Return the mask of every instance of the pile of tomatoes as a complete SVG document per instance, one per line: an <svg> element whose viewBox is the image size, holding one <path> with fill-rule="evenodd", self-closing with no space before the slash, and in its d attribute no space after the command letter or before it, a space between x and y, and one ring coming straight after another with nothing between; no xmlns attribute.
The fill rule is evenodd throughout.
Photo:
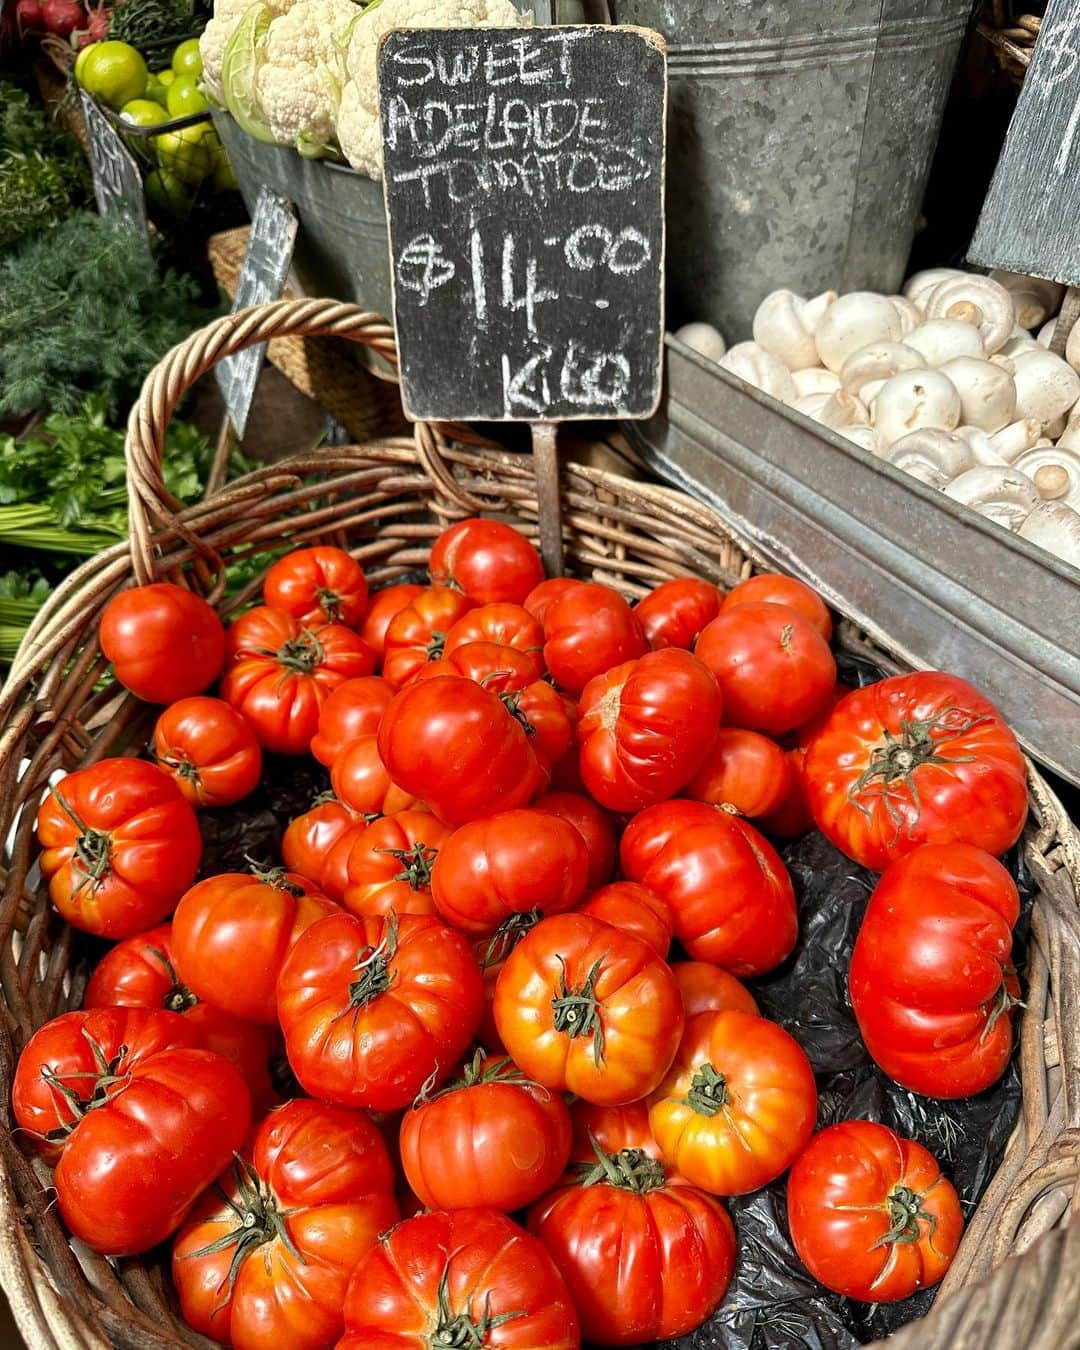
<svg viewBox="0 0 1080 1350"><path fill-rule="evenodd" d="M733 1274L738 1239L723 1199L758 1190L786 1172L790 1236L808 1271L828 1289L865 1301L897 1300L942 1278L962 1234L959 1199L928 1150L877 1123L853 1120L818 1131L815 1074L796 1040L760 1013L746 984L786 961L799 931L793 883L771 840L818 828L853 860L884 873L867 909L849 971L851 1001L869 1052L886 1074L914 1092L951 1098L979 1092L1003 1072L1012 1049L1014 882L996 858L1019 838L1027 807L1023 755L994 707L964 681L938 672L898 676L853 692L838 685L826 605L800 581L762 574L723 592L693 577L665 582L633 606L604 584L545 576L532 544L506 524L473 518L444 531L430 554L431 585L394 585L371 596L360 565L336 547L298 549L272 566L260 604L227 628L199 596L167 583L121 591L104 610L99 639L120 683L161 710L147 758L105 758L56 782L39 807L40 866L56 909L73 926L113 942L90 976L82 1008L46 1022L21 1051L12 1098L18 1126L54 1165L57 1206L71 1233L101 1253L131 1256L168 1241L181 1313L198 1332L245 1349L628 1346L689 1332L717 1310ZM199 810L232 806L261 783L264 753L316 757L334 789L288 826L278 859L254 859L249 872L201 876ZM284 1054L292 1090L270 1072Z"/></svg>

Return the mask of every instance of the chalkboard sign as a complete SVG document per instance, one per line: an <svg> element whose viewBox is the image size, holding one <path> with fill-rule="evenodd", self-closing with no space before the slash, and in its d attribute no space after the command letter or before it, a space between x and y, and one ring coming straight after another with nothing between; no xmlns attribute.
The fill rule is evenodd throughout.
<svg viewBox="0 0 1080 1350"><path fill-rule="evenodd" d="M95 198L99 213L104 219L141 239L149 254L149 236L142 179L137 163L114 128L85 91L80 91L82 107L87 134Z"/></svg>
<svg viewBox="0 0 1080 1350"><path fill-rule="evenodd" d="M1007 137L968 255L973 262L1072 284L1080 283L1080 229L1076 228L1080 207L1080 0L1050 0Z"/></svg>
<svg viewBox="0 0 1080 1350"><path fill-rule="evenodd" d="M664 150L667 83L663 40L639 28L573 26L534 29L396 30L384 37L379 54L379 87L396 324L405 409L411 418L538 421L651 416L659 400L663 334Z"/></svg>
<svg viewBox="0 0 1080 1350"><path fill-rule="evenodd" d="M264 186L260 190L253 213L247 245L232 306L232 311L280 299L290 270L297 229L297 221L291 203ZM243 437L266 350L266 343L260 343L222 360L215 366L215 375L231 423L237 437Z"/></svg>

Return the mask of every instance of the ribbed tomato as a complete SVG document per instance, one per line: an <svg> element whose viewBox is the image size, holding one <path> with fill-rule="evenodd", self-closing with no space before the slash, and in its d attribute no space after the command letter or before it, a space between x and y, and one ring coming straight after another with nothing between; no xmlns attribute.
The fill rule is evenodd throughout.
<svg viewBox="0 0 1080 1350"><path fill-rule="evenodd" d="M666 958L672 941L674 921L670 908L664 900L646 887L634 882L622 881L612 883L593 892L579 911L641 939L661 958Z"/></svg>
<svg viewBox="0 0 1080 1350"><path fill-rule="evenodd" d="M815 627L827 642L832 635L832 622L828 609L818 593L805 583L795 578L773 573L759 573L737 584L723 599L720 611L724 612L748 603L772 603L785 605L799 613Z"/></svg>
<svg viewBox="0 0 1080 1350"><path fill-rule="evenodd" d="M262 770L262 754L254 733L244 718L224 700L200 696L178 700L163 711L156 723L152 737L152 752L157 765L170 775L193 807L219 807L234 804L250 794L260 782Z"/></svg>
<svg viewBox="0 0 1080 1350"><path fill-rule="evenodd" d="M329 767L343 746L362 735L376 734L383 714L394 696L394 688L379 676L369 675L346 680L331 691L319 710L318 729L311 741L311 753L324 766Z"/></svg>
<svg viewBox="0 0 1080 1350"><path fill-rule="evenodd" d="M650 647L655 650L672 647L690 650L701 631L719 612L723 594L715 585L695 577L679 577L662 583L640 600L634 608L634 613L641 624Z"/></svg>
<svg viewBox="0 0 1080 1350"><path fill-rule="evenodd" d="M426 811L404 810L372 822L354 842L346 864L347 882L343 898L344 907L360 916L384 916L392 910L398 914L433 914L436 908L432 896L433 869L451 837L451 829Z"/></svg>
<svg viewBox="0 0 1080 1350"><path fill-rule="evenodd" d="M381 664L384 654L385 636L387 628L394 617L427 588L417 583L399 583L375 592L370 596L370 603L360 628L360 635L373 653L377 663Z"/></svg>
<svg viewBox="0 0 1080 1350"><path fill-rule="evenodd" d="M583 583L575 579L566 577L557 577L542 581L532 589L522 602L522 606L543 626L546 614L549 607L575 587Z"/></svg>
<svg viewBox="0 0 1080 1350"><path fill-rule="evenodd" d="M590 680L615 666L646 654L647 645L641 625L624 598L608 586L592 583L579 583L569 588L546 609L543 623L545 636L544 661L555 683L572 695L579 695Z"/></svg>
<svg viewBox="0 0 1080 1350"><path fill-rule="evenodd" d="M356 815L371 817L392 814L410 809L417 805L416 798L395 785L379 755L377 735L369 732L343 745L331 764L331 787L338 800Z"/></svg>
<svg viewBox="0 0 1080 1350"><path fill-rule="evenodd" d="M283 835L281 847L282 860L287 870L298 873L321 888L320 879L327 855L343 834L351 828L366 825L330 793L318 797L310 809L291 820Z"/></svg>
<svg viewBox="0 0 1080 1350"><path fill-rule="evenodd" d="M474 517L460 521L442 532L433 545L429 559L429 571L434 585L454 587L481 604L500 602L520 604L543 579L543 565L535 548L520 532L500 521Z"/></svg>
<svg viewBox="0 0 1080 1350"><path fill-rule="evenodd" d="M577 713L577 704L544 681L535 681L522 688L499 693L503 704L524 730L545 782L550 781L555 766L572 751Z"/></svg>
<svg viewBox="0 0 1080 1350"><path fill-rule="evenodd" d="M777 743L759 733L735 727L720 727L713 745L701 767L685 787L684 796L707 803L730 808L742 815L752 817L767 816L781 806L791 789L790 770L784 751Z"/></svg>
<svg viewBox="0 0 1080 1350"><path fill-rule="evenodd" d="M439 677L452 676L470 679L497 693L522 690L537 679L537 662L534 656L503 645L485 641L465 643L420 667L413 681Z"/></svg>
<svg viewBox="0 0 1080 1350"><path fill-rule="evenodd" d="M705 962L681 961L672 963L671 969L679 988L687 1020L702 1013L735 1010L757 1015L759 1009L750 991L738 980L720 967Z"/></svg>
<svg viewBox="0 0 1080 1350"><path fill-rule="evenodd" d="M329 545L292 550L273 564L264 578L263 595L265 605L287 611L303 625L342 624L355 629L363 619L368 605L368 585L360 564L344 550Z"/></svg>
<svg viewBox="0 0 1080 1350"><path fill-rule="evenodd" d="M520 605L505 603L489 603L472 610L457 620L446 635L444 654L448 657L463 646L478 642L492 643L501 647L513 649L530 662L533 680L538 680L543 673L542 651L544 640L543 629L538 621Z"/></svg>
<svg viewBox="0 0 1080 1350"><path fill-rule="evenodd" d="M595 1163L597 1146L606 1153L612 1154L627 1149L635 1149L652 1158L663 1160L651 1131L646 1102L640 1101L620 1106L597 1105L579 1099L573 1102L570 1110L573 1133L570 1157L570 1163L587 1163L591 1166Z"/></svg>
<svg viewBox="0 0 1080 1350"><path fill-rule="evenodd" d="M614 826L611 817L586 794L566 791L552 791L543 794L532 803L534 809L550 812L574 825L586 843L589 861L588 894L606 884L612 877L617 849Z"/></svg>
<svg viewBox="0 0 1080 1350"><path fill-rule="evenodd" d="M325 895L338 904L342 904L348 883L348 859L354 845L371 823L367 818L354 816L351 822L337 834L324 853L318 879L318 885Z"/></svg>
<svg viewBox="0 0 1080 1350"><path fill-rule="evenodd" d="M445 587L431 587L424 590L395 615L386 629L382 669L384 678L397 689L410 682L428 662L442 657L447 634L455 622L475 606L476 602L459 591Z"/></svg>

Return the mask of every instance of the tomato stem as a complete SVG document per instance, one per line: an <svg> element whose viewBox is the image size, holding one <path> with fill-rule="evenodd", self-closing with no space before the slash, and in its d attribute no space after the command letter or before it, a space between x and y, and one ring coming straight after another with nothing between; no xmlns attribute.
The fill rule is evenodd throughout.
<svg viewBox="0 0 1080 1350"><path fill-rule="evenodd" d="M427 1340L430 1350L480 1350L487 1342L489 1332L506 1323L524 1315L523 1310L492 1315L490 1310L491 1292L485 1295L483 1312L478 1321L474 1316L471 1307L455 1314L450 1306L449 1287L449 1270L453 1254L449 1254L445 1263L438 1287L437 1304L437 1325Z"/></svg>
<svg viewBox="0 0 1080 1350"><path fill-rule="evenodd" d="M397 949L398 935L397 914L391 910L386 917L384 936L377 946L364 948L359 953L354 971L358 973L358 978L349 983L349 1005L357 1016L362 1008L392 987L394 977L389 968Z"/></svg>
<svg viewBox="0 0 1080 1350"><path fill-rule="evenodd" d="M414 892L429 888L434 863L438 855L438 850L428 846L422 842L415 842L410 849L396 849L388 848L376 850L378 853L392 856L403 865L401 871L394 876L393 880L407 882Z"/></svg>
<svg viewBox="0 0 1080 1350"><path fill-rule="evenodd" d="M638 1148L627 1148L614 1153L606 1153L590 1130L589 1137L597 1159L596 1164L582 1163L579 1169L579 1184L583 1187L603 1183L637 1194L643 1194L663 1187L666 1183L666 1176L662 1164Z"/></svg>
<svg viewBox="0 0 1080 1350"><path fill-rule="evenodd" d="M1007 976L1013 972L1002 968L1002 982L989 1007L987 1019L979 1038L980 1045L989 1036L1000 1017L1009 1012L1012 1007L1021 1005L1021 1000L1010 992L1007 985Z"/></svg>
<svg viewBox="0 0 1080 1350"><path fill-rule="evenodd" d="M603 958L598 959L591 968L585 981L579 989L571 989L567 984L565 964L561 956L557 956L561 970L560 983L560 992L551 1002L554 1029L565 1034L572 1039L582 1036L591 1036L593 1041L594 1061L598 1069L603 1065L605 1058L604 1031L600 1015L601 1004L594 990L602 967Z"/></svg>
<svg viewBox="0 0 1080 1350"><path fill-rule="evenodd" d="M162 998L162 1006L167 1010L181 1014L199 1002L199 998L181 982L172 963L164 952L159 949L150 947L146 950L158 960L171 982L171 987Z"/></svg>
<svg viewBox="0 0 1080 1350"><path fill-rule="evenodd" d="M536 1081L527 1077L508 1056L491 1058L483 1047L478 1047L471 1060L464 1062L460 1076L445 1084L440 1091L432 1095L431 1090L437 1078L437 1070L422 1088L413 1105L413 1109L417 1109L428 1102L456 1091L491 1083L500 1083L536 1089L547 1097L551 1097L548 1089Z"/></svg>
<svg viewBox="0 0 1080 1350"><path fill-rule="evenodd" d="M315 593L319 603L329 623L336 624L342 622L343 602L343 597L337 592L329 588L318 588Z"/></svg>
<svg viewBox="0 0 1080 1350"><path fill-rule="evenodd" d="M498 695L510 715L517 721L524 731L527 737L536 736L536 729L527 716L520 708L521 691L503 692Z"/></svg>
<svg viewBox="0 0 1080 1350"><path fill-rule="evenodd" d="M920 1238L920 1220L929 1223L929 1235L931 1242L936 1228L936 1217L922 1206L926 1193L918 1194L906 1185L897 1185L886 1199L891 1228L871 1245L871 1250L894 1243L911 1244Z"/></svg>
<svg viewBox="0 0 1080 1350"><path fill-rule="evenodd" d="M54 1095L62 1098L73 1118L59 1125L45 1137L51 1141L63 1140L89 1111L101 1105L114 1094L110 1091L115 1084L128 1082L131 1073L120 1071L129 1048L122 1044L113 1060L108 1061L100 1044L84 1027L81 1032L91 1049L96 1067L93 1071L65 1073L62 1078L46 1065L41 1068L41 1076ZM93 1083L88 1095L84 1097L70 1083L77 1079L92 1079Z"/></svg>
<svg viewBox="0 0 1080 1350"><path fill-rule="evenodd" d="M481 964L482 970L506 960L517 944L543 917L539 907L526 912L515 912L508 916L493 933L485 950Z"/></svg>
<svg viewBox="0 0 1080 1350"><path fill-rule="evenodd" d="M289 639L275 652L263 649L259 650L258 654L271 657L287 672L305 675L310 674L323 660L323 648L314 633L306 629L301 631L297 637Z"/></svg>
<svg viewBox="0 0 1080 1350"><path fill-rule="evenodd" d="M254 879L275 889L287 892L295 898L301 897L304 893L303 887L288 879L285 869L281 867L261 864L250 856L245 854L245 860L248 864Z"/></svg>
<svg viewBox="0 0 1080 1350"><path fill-rule="evenodd" d="M697 1112L711 1118L729 1104L730 1099L724 1075L718 1072L711 1063L706 1062L700 1065L695 1072L685 1102Z"/></svg>
<svg viewBox="0 0 1080 1350"><path fill-rule="evenodd" d="M74 867L85 874L84 879L75 890L81 890L84 885L96 886L110 871L111 851L111 839L107 832L88 826L72 808L58 788L54 785L52 792L61 808L80 832L76 840L72 861Z"/></svg>
<svg viewBox="0 0 1080 1350"><path fill-rule="evenodd" d="M432 632L430 639L425 649L427 662L433 661L441 658L444 653L447 632L437 630Z"/></svg>

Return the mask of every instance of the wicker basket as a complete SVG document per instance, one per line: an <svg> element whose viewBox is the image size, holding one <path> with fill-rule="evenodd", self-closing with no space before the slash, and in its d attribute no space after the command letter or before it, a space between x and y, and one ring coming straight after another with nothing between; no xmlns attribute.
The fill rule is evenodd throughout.
<svg viewBox="0 0 1080 1350"><path fill-rule="evenodd" d="M108 597L135 581L181 579L216 600L221 595L220 561L279 544L320 539L347 544L377 584L423 565L432 539L447 521L481 510L511 518L535 538L539 486L529 457L449 443L435 428L419 425L414 438L339 448L259 469L199 505L182 509L165 491L159 470L163 437L176 401L216 360L253 342L285 337L341 336L393 354L389 327L351 306L329 301L285 301L218 320L175 349L151 372L129 422L132 539L77 569L43 608L25 639L0 698L0 783L4 833L15 830L0 912L0 983L6 1015L0 1040L4 1111L0 1132L0 1278L32 1350L152 1350L209 1344L174 1317L161 1268L132 1259L113 1264L83 1249L74 1254L50 1203L48 1169L13 1138L8 1104L15 1055L37 1025L79 1003L87 973L73 958L72 935L49 908L34 863L33 809L52 771L75 768L134 744L146 733L147 709L104 678L108 666L97 645L97 619ZM1023 1112L998 1173L974 1217L932 1313L889 1342L899 1350L1011 1350L1079 1344L1080 1225L1067 1222L1077 1181L1080 1140L1080 845L1067 817L1034 768L1030 769L1032 817L1024 838L1024 852L1039 892L1033 918L1026 1007L1020 1025ZM569 568L636 596L666 577L693 572L729 586L754 564L712 511L678 492L583 465L560 470L564 546ZM859 636L840 624L840 642L858 650Z"/></svg>

